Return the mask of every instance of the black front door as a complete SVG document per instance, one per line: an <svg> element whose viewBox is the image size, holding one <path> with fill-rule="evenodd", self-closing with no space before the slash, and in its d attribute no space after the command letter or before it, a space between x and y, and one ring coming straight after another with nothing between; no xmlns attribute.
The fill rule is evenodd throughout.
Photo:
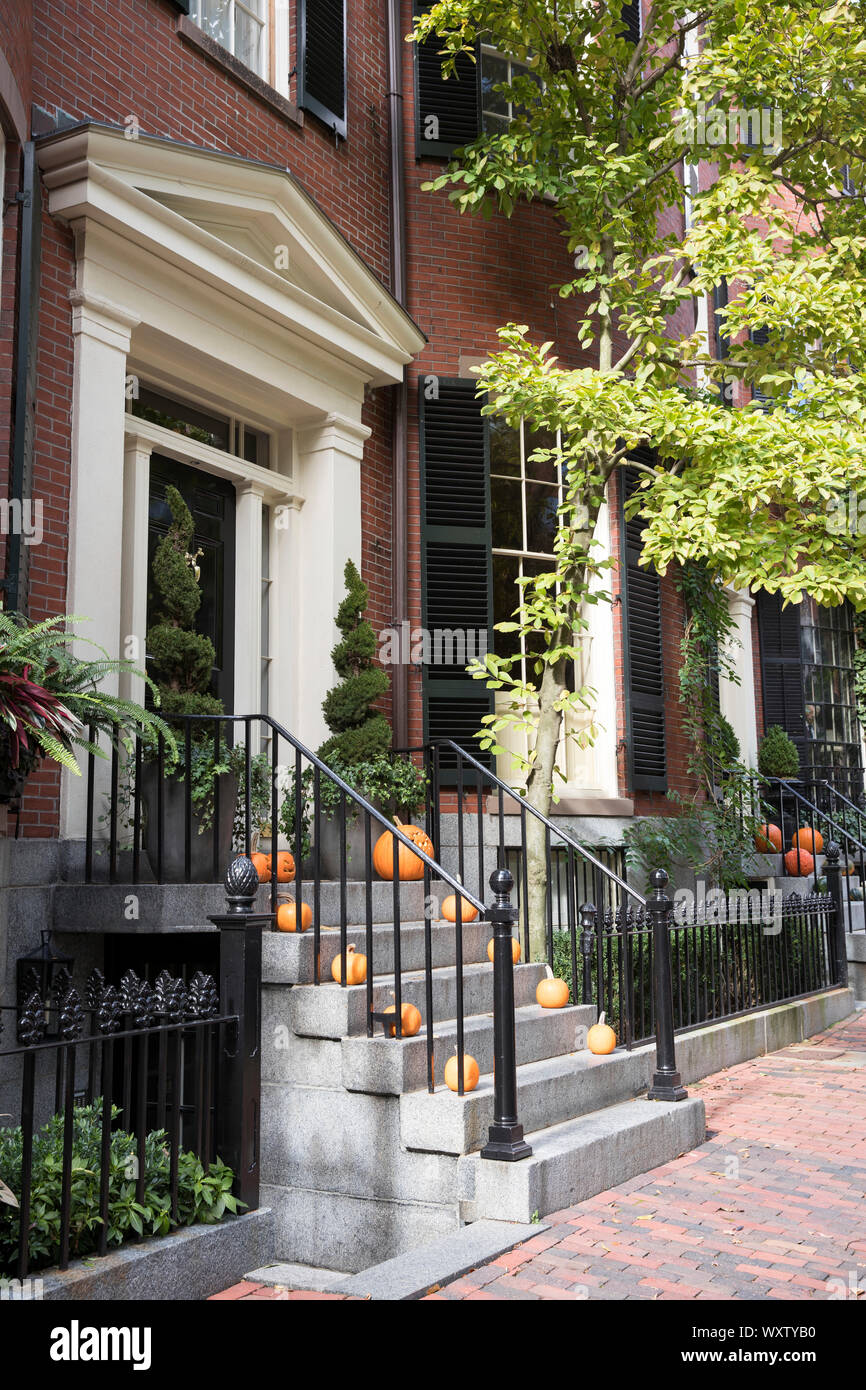
<svg viewBox="0 0 866 1390"><path fill-rule="evenodd" d="M150 469L147 623L150 628L158 604L152 580L152 563L158 542L166 533L171 520L165 490L171 485L177 488L192 513L194 524L194 548L203 551L199 559L202 601L196 619L196 630L210 638L216 653L210 692L222 700L227 713L233 713L234 660L235 510L235 489L231 483L157 454L152 454Z"/></svg>

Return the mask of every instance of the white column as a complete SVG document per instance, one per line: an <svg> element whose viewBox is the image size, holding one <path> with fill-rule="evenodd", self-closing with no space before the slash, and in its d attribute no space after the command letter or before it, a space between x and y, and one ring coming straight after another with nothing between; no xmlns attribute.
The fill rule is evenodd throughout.
<svg viewBox="0 0 866 1390"><path fill-rule="evenodd" d="M121 587L121 655L133 659L140 670L145 670L147 611L150 464L152 443L134 432L128 432L125 438L123 484L123 537ZM142 704L145 696L145 685L142 679L125 674L121 680L121 694Z"/></svg>
<svg viewBox="0 0 866 1390"><path fill-rule="evenodd" d="M314 749L329 735L321 710L322 698L335 680L330 654L337 636L335 614L345 592L343 572L348 558L361 567L361 458L369 429L358 422L331 415L319 425L299 432L298 442L299 491L305 500L300 519L299 583L295 601L297 648L292 662L296 735Z"/></svg>
<svg viewBox="0 0 866 1390"><path fill-rule="evenodd" d="M741 683L737 684L722 676L720 680L720 710L732 726L740 743L741 759L746 765L754 767L757 763L757 723L755 703L752 633L752 612L755 600L746 592L727 590L729 611L734 623L733 638L728 654Z"/></svg>
<svg viewBox="0 0 866 1390"><path fill-rule="evenodd" d="M77 290L70 295L74 348L67 612L90 620L79 627L83 653L92 652L85 639L101 644L114 658L122 654L121 596L124 561L124 431L126 367L132 329L140 320L122 306ZM85 779L64 774L61 807L61 835L80 839L85 829ZM112 689L112 682L105 682L104 688Z"/></svg>
<svg viewBox="0 0 866 1390"><path fill-rule="evenodd" d="M260 713L261 639L262 519L263 496L259 485L245 482L237 487L235 547L234 712L239 715Z"/></svg>

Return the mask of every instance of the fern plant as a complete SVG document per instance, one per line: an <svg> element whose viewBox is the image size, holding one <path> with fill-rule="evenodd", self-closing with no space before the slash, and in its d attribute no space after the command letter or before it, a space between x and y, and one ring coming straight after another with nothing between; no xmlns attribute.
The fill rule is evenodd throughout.
<svg viewBox="0 0 866 1390"><path fill-rule="evenodd" d="M30 774L44 757L52 758L78 776L77 750L105 759L108 755L89 734L89 729L104 733L131 753L136 735L155 737L161 733L172 750L176 750L175 738L158 713L103 689L105 681L124 672L144 679L159 699L152 681L129 660L112 658L104 648L89 642L95 654L88 659L73 651L73 643L83 641L72 626L85 620L78 617L60 615L35 624L19 613L0 611L0 765L4 764L23 778Z"/></svg>

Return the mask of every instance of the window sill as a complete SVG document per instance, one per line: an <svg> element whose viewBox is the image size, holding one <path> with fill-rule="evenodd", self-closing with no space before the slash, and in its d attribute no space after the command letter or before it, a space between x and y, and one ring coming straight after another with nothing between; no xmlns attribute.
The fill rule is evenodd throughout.
<svg viewBox="0 0 866 1390"><path fill-rule="evenodd" d="M304 124L304 114L295 105L228 51L208 36L187 16L181 15L178 20L177 31L180 37L221 68L259 100L286 120L302 129Z"/></svg>

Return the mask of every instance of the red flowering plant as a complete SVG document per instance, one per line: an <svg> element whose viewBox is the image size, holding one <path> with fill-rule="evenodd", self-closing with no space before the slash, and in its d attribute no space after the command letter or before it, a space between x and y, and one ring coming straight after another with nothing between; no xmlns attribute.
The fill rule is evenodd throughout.
<svg viewBox="0 0 866 1390"><path fill-rule="evenodd" d="M101 731L131 752L135 733L162 733L170 747L176 746L173 734L156 713L100 687L123 671L142 677L154 692L155 703L159 698L152 681L130 661L114 658L93 643L95 656L87 660L71 648L76 636L72 624L82 620L61 615L32 625L22 614L0 612L0 801L18 798L24 780L46 756L80 776L76 753L81 752L107 757L96 736Z"/></svg>

